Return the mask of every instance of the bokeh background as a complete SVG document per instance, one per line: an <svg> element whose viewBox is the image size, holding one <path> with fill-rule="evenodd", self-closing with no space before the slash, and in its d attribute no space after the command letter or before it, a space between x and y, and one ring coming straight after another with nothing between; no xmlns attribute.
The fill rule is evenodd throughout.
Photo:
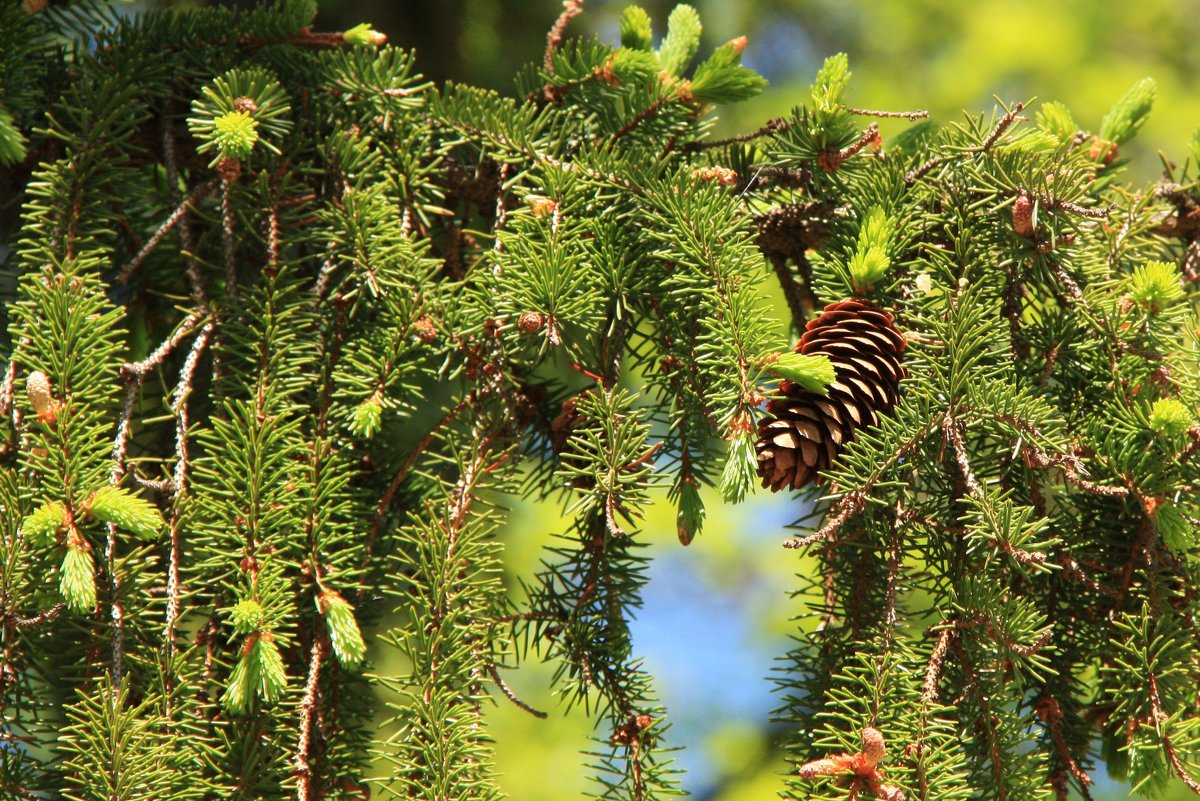
<svg viewBox="0 0 1200 801"><path fill-rule="evenodd" d="M765 94L751 102L720 111L720 134L748 131L800 104L820 62L829 54L846 51L854 74L849 99L859 107L896 110L927 109L941 122L993 108L996 96L1006 101L1058 100L1068 104L1080 125L1094 130L1110 104L1137 80L1150 74L1159 85L1157 105L1139 140L1128 176L1133 183L1154 179L1162 157L1183 160L1191 134L1200 124L1200 2L1193 0L972 0L693 0L706 27L702 53L738 35L749 35L744 61L771 80ZM682 787L703 801L760 801L776 797L784 765L777 746L789 733L769 721L775 704L770 677L785 651L801 603L789 596L810 564L779 547L789 524L804 512L786 497L760 495L740 507L724 508L712 497L705 532L687 549L676 541L673 511L662 493L637 537L647 543L651 564L643 607L634 626L635 642L673 722L666 741L683 749L676 756ZM462 81L508 91L521 64L541 59L547 30L561 9L561 0L320 0L319 28L336 31L367 20L401 46L416 48L420 70L437 81ZM547 689L550 671L530 662L509 673L507 680L526 702L551 714L539 721L501 698L490 712L501 785L517 801L558 801L581 798L591 789L579 751L588 748L592 722L582 710L567 711ZM557 507L534 507L513 501L514 518L506 533L508 576L531 575L555 533L566 530ZM623 0L589 0L568 32L616 41ZM1128 789L1108 780L1099 768L1096 799L1126 798ZM673 2L642 0L661 33ZM885 121L884 137L905 123Z"/></svg>

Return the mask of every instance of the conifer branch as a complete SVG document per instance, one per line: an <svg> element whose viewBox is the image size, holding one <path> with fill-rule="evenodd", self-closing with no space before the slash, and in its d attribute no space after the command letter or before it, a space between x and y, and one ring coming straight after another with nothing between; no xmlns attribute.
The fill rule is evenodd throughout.
<svg viewBox="0 0 1200 801"><path fill-rule="evenodd" d="M190 285L191 295L195 304L202 308L207 307L208 299L200 267L194 254L195 250L189 215L185 213L180 218L178 224L181 247L181 253ZM176 208L181 205L182 199L179 187L179 173L176 155L175 127L165 115L161 124L162 151L170 201ZM200 202L198 197L195 202Z"/></svg>
<svg viewBox="0 0 1200 801"><path fill-rule="evenodd" d="M170 336L156 347L146 358L138 362L126 362L121 369L122 374L128 382L136 385L140 384L151 370L160 365L174 350L181 342L195 332L205 320L200 312L194 312L184 319Z"/></svg>
<svg viewBox="0 0 1200 801"><path fill-rule="evenodd" d="M979 146L971 148L966 148L961 153L949 158L958 159L983 153L988 152L1010 127L1020 118L1020 114L1024 107L1023 102L1017 102L996 123ZM943 156L935 156L904 175L905 184L910 185L924 177L931 171L950 159Z"/></svg>

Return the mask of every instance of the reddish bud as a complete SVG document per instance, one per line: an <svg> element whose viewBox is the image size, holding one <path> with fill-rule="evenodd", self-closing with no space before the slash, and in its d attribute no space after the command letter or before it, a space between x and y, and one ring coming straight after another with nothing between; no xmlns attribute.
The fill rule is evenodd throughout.
<svg viewBox="0 0 1200 801"><path fill-rule="evenodd" d="M1017 197L1012 207L1012 218L1014 230L1017 235L1024 237L1032 237L1035 231L1033 221L1033 210L1034 204L1032 199L1026 192L1021 192Z"/></svg>

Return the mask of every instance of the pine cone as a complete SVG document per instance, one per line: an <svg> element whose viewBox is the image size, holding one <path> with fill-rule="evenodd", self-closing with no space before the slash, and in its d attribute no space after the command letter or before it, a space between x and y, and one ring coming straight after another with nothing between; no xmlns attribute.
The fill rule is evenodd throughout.
<svg viewBox="0 0 1200 801"><path fill-rule="evenodd" d="M756 447L761 484L775 492L783 488L797 489L814 480L833 463L841 447L852 439L856 429L878 423L879 415L890 412L899 400L899 381L906 375L900 359L907 342L889 314L864 301L848 300L828 305L817 318L809 322L795 351L805 354L825 354L833 364L837 378L828 388L828 396L809 391L786 379L779 382L781 396L767 402L768 416L760 421Z"/></svg>

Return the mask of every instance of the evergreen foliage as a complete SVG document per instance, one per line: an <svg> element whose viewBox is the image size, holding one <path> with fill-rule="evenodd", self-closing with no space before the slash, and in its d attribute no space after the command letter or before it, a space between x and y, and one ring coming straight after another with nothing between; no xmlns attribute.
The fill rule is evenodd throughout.
<svg viewBox="0 0 1200 801"><path fill-rule="evenodd" d="M571 1L513 95L422 80L412 54L388 47L370 26L317 34L312 0L281 0L249 10L191 9L126 17L99 0L62 5L1 0L0 18L0 257L3 261L0 412L0 796L17 799L498 798L483 705L510 701L539 716L504 683L504 671L531 658L554 665L554 689L600 719L588 761L599 798L653 799L676 794L668 722L629 634L646 571L637 529L655 482L669 485L684 545L703 530L702 484L737 503L758 483L758 428L779 377L819 396L840 377L828 357L797 354L770 321L765 282L777 281L797 336L827 303L885 310L907 337L899 402L838 446L832 465L798 494L803 533L784 544L814 554L820 572L796 579L810 609L778 680L793 772L780 782L785 798L1039 799L1088 792L1098 760L1142 792L1199 783L1200 577L1200 187L1194 158L1149 187L1123 186L1119 153L1150 113L1155 85L1139 81L1090 134L1061 104L1042 104L1031 125L1020 102L954 123L919 122L889 142L847 99L852 77L844 54L825 61L805 105L741 137L711 138L712 105L751 98L766 82L742 64L743 38L701 55L699 14L678 5L657 48L650 16L635 7L621 15L621 45L561 35L580 3ZM498 532L511 494L562 504L572 523L517 594L504 585ZM372 671L383 652L399 653L400 676Z"/></svg>

